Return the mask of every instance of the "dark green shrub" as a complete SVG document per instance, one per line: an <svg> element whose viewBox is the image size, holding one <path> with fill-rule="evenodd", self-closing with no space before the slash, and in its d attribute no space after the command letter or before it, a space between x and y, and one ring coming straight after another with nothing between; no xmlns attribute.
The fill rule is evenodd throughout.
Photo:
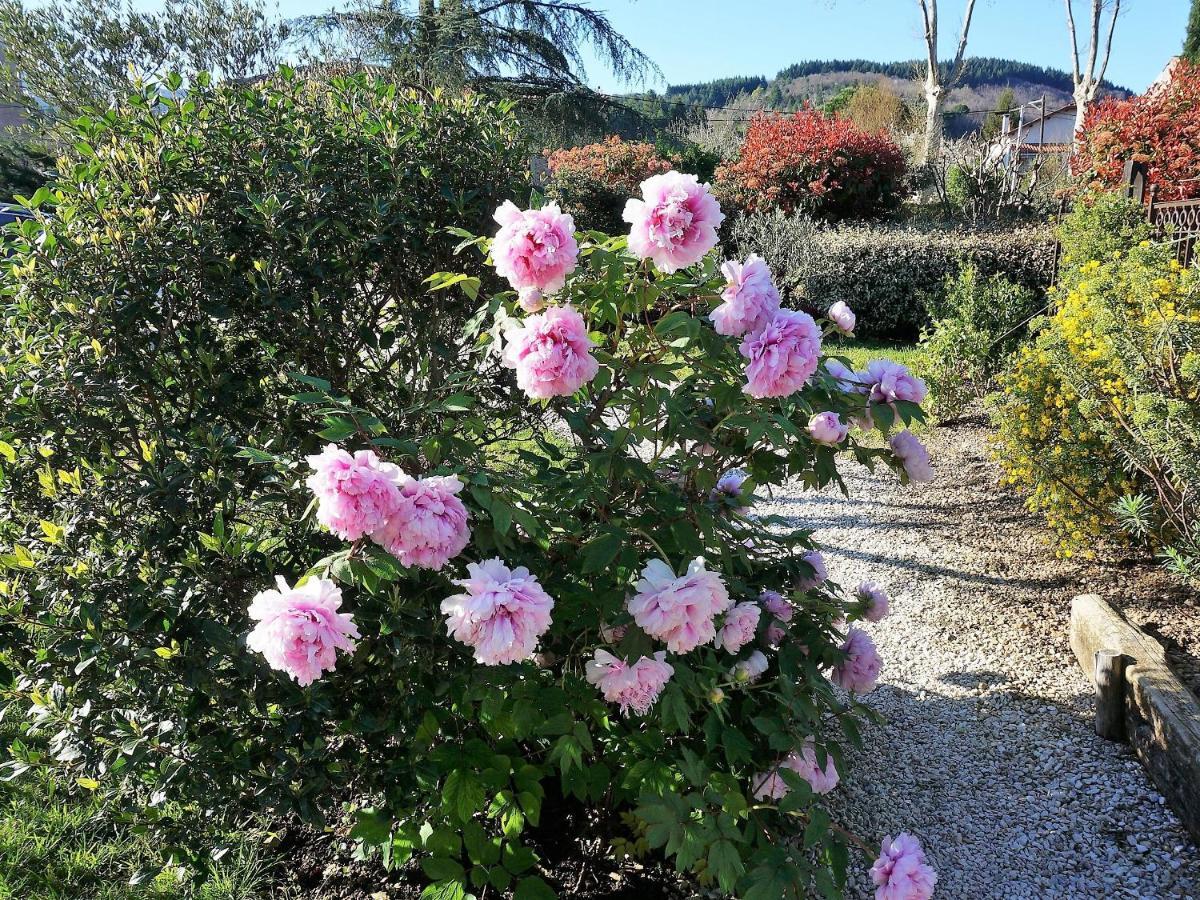
<svg viewBox="0 0 1200 900"><path fill-rule="evenodd" d="M321 424L289 397L312 389L371 407L411 439L394 453L450 453L462 430L447 423L456 400L463 327L477 304L455 292L428 293L428 273L458 264L450 224L483 227L501 197L521 195L525 156L518 124L504 105L418 95L359 77L312 85L285 72L279 80L250 87L196 85L182 100L169 100L152 90L76 123L74 157L35 199L39 216L12 237L1 303L0 389L6 398L0 425L0 580L10 584L0 628L1 697L10 717L34 709L72 775L98 777L103 791L154 818L165 848L204 841L204 831L258 810L322 820L341 785L359 777L360 758L384 758L400 730L378 704L382 693L398 689L390 678L345 693L302 692L270 676L243 647L246 600L277 572L293 578L315 561L314 548L337 546L302 520L308 498L291 489L300 470L272 465L273 453L295 462L324 442L379 427L369 416ZM474 398L517 427L526 404L508 410L501 380L487 380ZM155 797L201 805L206 814L173 821ZM10 772L38 762L17 753Z"/></svg>
<svg viewBox="0 0 1200 900"><path fill-rule="evenodd" d="M999 274L984 278L973 261L966 261L956 276L947 279L943 293L929 304L932 323L922 336L923 357L921 371L931 390L937 415L945 419L958 414L973 401L981 399L994 388L996 378L1027 332L1028 321L1045 305L1045 295L1014 284Z"/></svg>

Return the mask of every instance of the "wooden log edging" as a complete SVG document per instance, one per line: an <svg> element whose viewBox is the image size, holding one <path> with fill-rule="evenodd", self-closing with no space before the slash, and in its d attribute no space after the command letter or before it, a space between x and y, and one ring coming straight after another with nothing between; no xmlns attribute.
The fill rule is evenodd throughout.
<svg viewBox="0 0 1200 900"><path fill-rule="evenodd" d="M1107 737L1119 734L1112 721L1113 688L1123 683L1124 733L1148 773L1195 840L1200 841L1200 702L1169 666L1164 648L1159 642L1131 623L1123 614L1096 595L1076 596L1071 603L1070 644L1081 666L1095 686L1099 675L1104 683L1100 687L1097 730Z"/></svg>

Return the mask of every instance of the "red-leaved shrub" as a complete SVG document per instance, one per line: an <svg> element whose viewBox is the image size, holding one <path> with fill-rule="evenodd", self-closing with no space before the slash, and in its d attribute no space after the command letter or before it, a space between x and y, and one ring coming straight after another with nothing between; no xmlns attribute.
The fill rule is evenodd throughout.
<svg viewBox="0 0 1200 900"><path fill-rule="evenodd" d="M1149 184L1158 186L1160 199L1189 199L1200 195L1200 181L1188 181L1200 177L1200 66L1179 60L1169 82L1142 95L1125 100L1106 98L1092 104L1085 118L1080 144L1072 161L1072 171L1092 187L1116 187L1123 183L1125 162L1131 159L1147 164Z"/></svg>
<svg viewBox="0 0 1200 900"><path fill-rule="evenodd" d="M660 156L655 144L625 141L614 135L599 143L555 151L548 154L548 163L552 178L547 193L574 216L577 227L616 233L626 229L620 218L627 198L640 195L639 185L648 177L671 170L672 162Z"/></svg>
<svg viewBox="0 0 1200 900"><path fill-rule="evenodd" d="M779 208L787 212L802 210L830 219L877 215L895 207L901 200L906 166L902 152L886 132L867 133L846 119L825 116L817 110L805 109L790 115L760 113L750 121L738 160L718 169L717 178L722 197L747 210Z"/></svg>

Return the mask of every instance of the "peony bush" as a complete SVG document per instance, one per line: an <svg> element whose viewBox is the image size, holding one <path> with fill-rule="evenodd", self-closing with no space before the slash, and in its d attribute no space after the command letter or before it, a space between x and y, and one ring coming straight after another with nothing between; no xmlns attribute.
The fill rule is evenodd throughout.
<svg viewBox="0 0 1200 900"><path fill-rule="evenodd" d="M857 373L823 351L824 336L847 328L844 310L825 323L771 302L769 271L743 299L744 272L713 253L721 212L705 184L673 171L650 177L626 206L629 235L575 234L559 210L499 204L494 237L458 232L469 272L479 251L511 290L486 290L487 275L435 271L414 306L478 304L432 366L378 344L416 339L385 317L408 299L379 305L361 340L322 344L320 295L271 294L319 351L282 362L274 343L247 345L230 325L229 304L264 302L264 286L249 276L280 262L252 263L226 296L197 303L150 277L132 281L143 317L134 330L125 304L98 290L123 270L92 266L97 246L127 252L107 213L71 192L109 186L95 157L122 163L122 144L97 125L90 155L72 167L12 247L5 295L3 465L3 703L27 733L5 766L6 778L47 766L146 823L172 858L203 868L222 831L252 815L334 829L383 866L418 869L428 898L458 898L490 891L523 899L553 896L555 852L619 838L628 821L673 865L746 900L838 894L854 849L886 897L930 897L935 879L915 838L856 836L834 823L819 801L847 777L843 745L856 742L862 706L885 664L857 620L883 618L887 595L872 583L849 595L833 582L808 529L755 515L755 493L790 484L836 485L839 453L918 482L932 475L926 451L905 426L921 419L925 385L898 365L876 361ZM211 391L249 358L258 365L254 407L239 402L244 382L213 403ZM158 192L136 201L128 222L153 222ZM148 348L128 353L121 342L153 318ZM202 272L185 253L169 272L181 284ZM168 100L167 128L183 128L190 112ZM213 234L198 227L189 238L201 247Z"/></svg>

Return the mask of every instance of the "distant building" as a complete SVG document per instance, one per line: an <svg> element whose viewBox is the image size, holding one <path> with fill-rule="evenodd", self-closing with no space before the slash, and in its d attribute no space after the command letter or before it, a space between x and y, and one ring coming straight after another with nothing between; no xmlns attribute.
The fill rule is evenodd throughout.
<svg viewBox="0 0 1200 900"><path fill-rule="evenodd" d="M1046 156L1062 157L1070 154L1073 146L1076 106L1073 101L1066 104L1043 112L1040 101L1032 101L1019 107L1016 114L1006 114L1003 119L1000 142L1003 153L1009 156L1016 155L1019 168L1038 158Z"/></svg>

